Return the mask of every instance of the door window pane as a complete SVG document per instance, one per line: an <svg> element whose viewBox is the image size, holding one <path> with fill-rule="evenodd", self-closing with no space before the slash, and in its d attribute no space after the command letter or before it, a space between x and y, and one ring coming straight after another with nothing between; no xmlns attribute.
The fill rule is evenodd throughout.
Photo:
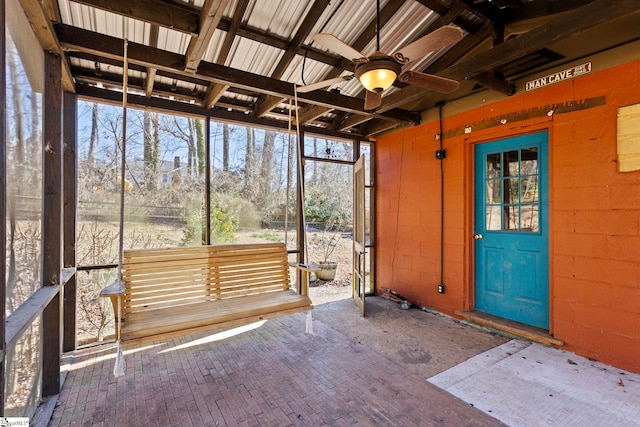
<svg viewBox="0 0 640 427"><path fill-rule="evenodd" d="M492 230L494 231L501 230L501 205L495 205L491 206L487 205L486 208L486 230Z"/></svg>
<svg viewBox="0 0 640 427"><path fill-rule="evenodd" d="M524 177L520 180L521 190L520 188L521 199L522 203L532 203L538 201L538 190L537 192L538 176L530 176L528 177Z"/></svg>
<svg viewBox="0 0 640 427"><path fill-rule="evenodd" d="M504 203L511 204L515 204L519 203L519 178L510 178L504 180Z"/></svg>
<svg viewBox="0 0 640 427"><path fill-rule="evenodd" d="M486 176L488 178L500 178L501 175L500 170L500 152L495 154L491 154L487 155L486 168L487 171Z"/></svg>
<svg viewBox="0 0 640 427"><path fill-rule="evenodd" d="M525 205L521 206L521 223L520 227L521 231L530 232L538 232L539 230L538 217L539 219L539 209L537 204L532 204L530 205Z"/></svg>
<svg viewBox="0 0 640 427"><path fill-rule="evenodd" d="M521 150L521 175L537 175L538 171L538 147L532 147L525 149Z"/></svg>
<svg viewBox="0 0 640 427"><path fill-rule="evenodd" d="M519 176L519 160L518 151L510 151L503 153L504 168L505 172L505 176Z"/></svg>
<svg viewBox="0 0 640 427"><path fill-rule="evenodd" d="M486 204L498 204L502 202L500 187L501 185L501 180L494 179L496 180L487 180L486 185Z"/></svg>
<svg viewBox="0 0 640 427"><path fill-rule="evenodd" d="M485 205L486 209L485 230L494 231L505 231L538 232L538 217L539 213L538 202L538 147L528 147L520 149L486 155L485 190Z"/></svg>
<svg viewBox="0 0 640 427"><path fill-rule="evenodd" d="M519 205L514 205L508 206L508 205L503 207L504 218L503 219L503 230L509 230L511 231L518 230L519 216Z"/></svg>

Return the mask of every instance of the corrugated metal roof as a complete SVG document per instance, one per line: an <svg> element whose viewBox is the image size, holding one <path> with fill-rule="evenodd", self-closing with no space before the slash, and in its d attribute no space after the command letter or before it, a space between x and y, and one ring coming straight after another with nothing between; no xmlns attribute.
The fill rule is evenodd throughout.
<svg viewBox="0 0 640 427"><path fill-rule="evenodd" d="M315 1L311 0L250 0L242 18L244 28L257 34L261 32L276 36L284 41L290 41L296 34ZM152 25L148 23L66 0L59 0L62 23L119 38L126 37L132 42L150 45ZM336 0L329 2L305 39L304 45L310 46L313 35L319 32L331 33L349 45L353 44L367 25L376 19L376 0ZM417 1L407 0L382 28L380 35L382 52L390 54L418 38L439 16ZM248 38L235 36L224 65L229 67L264 76L271 76L285 52L281 47ZM280 79L303 85L323 80L332 69L331 65L298 54L290 61ZM193 36L170 28L157 27L157 40L153 47L182 55L186 53ZM216 29L201 60L216 63L227 32ZM201 85L179 81L157 74L154 83L160 87L170 87L174 85L181 89L205 95L207 88ZM362 92L361 84L354 79L337 85L343 94L354 96ZM227 91L223 96L231 101L235 100L245 105L256 101L256 97ZM225 9L224 18L226 26L232 20L240 0L231 0ZM204 0L172 0L176 3L193 8L202 8ZM367 57L376 51L375 36L361 51ZM317 45L313 45L314 49L326 52L338 62L340 58L337 54ZM138 71L130 71L129 76L145 81L146 73ZM414 66L423 67L435 57L437 53L414 64ZM287 109L289 104L285 103L275 108ZM167 96L156 91L156 96ZM382 1L381 8L389 2ZM92 65L77 63L83 67ZM341 74L350 74L349 69ZM396 90L393 86L388 92Z"/></svg>

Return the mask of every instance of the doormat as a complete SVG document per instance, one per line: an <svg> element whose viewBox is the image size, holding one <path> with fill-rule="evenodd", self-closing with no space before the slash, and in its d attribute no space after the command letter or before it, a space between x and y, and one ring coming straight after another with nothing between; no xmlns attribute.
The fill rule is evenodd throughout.
<svg viewBox="0 0 640 427"><path fill-rule="evenodd" d="M640 419L640 375L587 359L572 353L539 344L513 340L472 358L427 380L437 386L510 426L637 426Z"/></svg>

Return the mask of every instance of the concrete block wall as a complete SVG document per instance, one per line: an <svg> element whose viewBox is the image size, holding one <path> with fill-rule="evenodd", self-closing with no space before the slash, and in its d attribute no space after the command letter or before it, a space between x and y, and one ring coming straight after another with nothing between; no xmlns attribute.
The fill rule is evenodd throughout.
<svg viewBox="0 0 640 427"><path fill-rule="evenodd" d="M390 287L417 304L454 315L455 310L473 310L473 148L475 144L545 130L549 132L550 333L565 342L567 350L636 372L640 372L640 171L620 173L617 166L616 137L617 108L640 103L640 61L633 61L571 80L494 102L480 103L451 114L445 105L442 129L447 157L443 163L445 178L444 272L445 294L436 293L440 278L440 161L435 158L440 123L435 120L385 136L376 142L377 176L377 288Z"/></svg>

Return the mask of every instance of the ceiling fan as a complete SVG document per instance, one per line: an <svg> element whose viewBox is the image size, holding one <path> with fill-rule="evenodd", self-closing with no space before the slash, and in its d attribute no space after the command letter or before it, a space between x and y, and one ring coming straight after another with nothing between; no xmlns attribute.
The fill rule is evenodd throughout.
<svg viewBox="0 0 640 427"><path fill-rule="evenodd" d="M367 57L332 34L324 33L315 34L312 39L326 48L337 53L355 64L355 74L346 75L299 87L297 91L303 93L324 88L340 82L351 80L355 76L366 90L364 105L364 110L373 110L381 105L382 92L391 86L397 80L415 86L442 93L449 93L455 91L459 85L458 81L416 71L409 70L410 64L432 52L448 46L462 39L462 31L457 27L449 25L443 26L413 42L390 55L380 52L380 1L377 0L377 11L376 52Z"/></svg>

